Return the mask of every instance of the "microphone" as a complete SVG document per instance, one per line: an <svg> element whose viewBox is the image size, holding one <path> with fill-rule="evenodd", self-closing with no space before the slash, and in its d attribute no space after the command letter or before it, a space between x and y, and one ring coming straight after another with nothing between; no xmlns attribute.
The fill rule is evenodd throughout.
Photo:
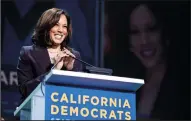
<svg viewBox="0 0 191 121"><path fill-rule="evenodd" d="M81 62L82 63L91 67L97 68L96 67L78 58L77 58L74 56L68 53L65 53L68 55L72 58L76 60ZM63 49L69 48L71 47L66 46L67 47ZM66 50L70 51L72 53L69 49Z"/></svg>
<svg viewBox="0 0 191 121"><path fill-rule="evenodd" d="M73 56L69 55L71 57L76 60L81 62L82 63L91 67L98 68L84 61Z"/></svg>
<svg viewBox="0 0 191 121"><path fill-rule="evenodd" d="M102 74L106 75L110 75L114 72L112 71L114 70L110 69L97 67L90 64L78 58L77 58L74 56L67 53L67 55L68 55L74 59L78 61L79 61L85 65L86 65L85 72L92 73Z"/></svg>
<svg viewBox="0 0 191 121"><path fill-rule="evenodd" d="M72 58L76 60L81 62L82 63L91 67L98 68L94 66L78 58L77 58L74 56L67 53L67 55L68 55ZM56 67L54 66L58 66L56 65L61 61L63 57L61 58L60 59L57 63L54 64L50 70L50 71L54 69Z"/></svg>

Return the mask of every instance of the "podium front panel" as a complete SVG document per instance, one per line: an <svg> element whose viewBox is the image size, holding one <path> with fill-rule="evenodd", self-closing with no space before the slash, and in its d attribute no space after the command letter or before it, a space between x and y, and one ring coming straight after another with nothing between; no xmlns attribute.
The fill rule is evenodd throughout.
<svg viewBox="0 0 191 121"><path fill-rule="evenodd" d="M45 87L45 120L135 120L136 118L136 106L135 93L119 92L91 89L65 86L61 86L49 85L47 84Z"/></svg>

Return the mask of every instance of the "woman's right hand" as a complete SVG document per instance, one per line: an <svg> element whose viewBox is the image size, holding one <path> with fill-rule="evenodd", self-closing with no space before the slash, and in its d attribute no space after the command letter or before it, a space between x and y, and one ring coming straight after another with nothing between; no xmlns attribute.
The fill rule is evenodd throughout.
<svg viewBox="0 0 191 121"><path fill-rule="evenodd" d="M55 69L59 69L59 70L63 67L64 63L63 59L64 61L64 58L66 58L70 56L68 55L62 51L60 51L55 58L55 63L58 63L55 67ZM58 62L58 61L59 61L60 62Z"/></svg>

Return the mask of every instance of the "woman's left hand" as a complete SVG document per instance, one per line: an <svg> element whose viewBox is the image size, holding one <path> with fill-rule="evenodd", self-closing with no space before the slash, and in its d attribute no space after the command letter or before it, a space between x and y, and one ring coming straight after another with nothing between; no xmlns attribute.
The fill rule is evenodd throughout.
<svg viewBox="0 0 191 121"><path fill-rule="evenodd" d="M66 54L71 56L67 57L64 57L63 62L64 62L64 66L68 69L66 70L72 70L73 68L75 59L71 57L75 57L75 55L71 53L68 49L64 48L63 53L67 53Z"/></svg>

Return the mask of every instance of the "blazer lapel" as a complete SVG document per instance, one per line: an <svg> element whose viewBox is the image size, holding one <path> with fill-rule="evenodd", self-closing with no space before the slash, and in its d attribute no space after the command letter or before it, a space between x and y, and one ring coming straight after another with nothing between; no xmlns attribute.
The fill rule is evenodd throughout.
<svg viewBox="0 0 191 121"><path fill-rule="evenodd" d="M39 73L44 73L48 71L48 68L51 63L49 57L47 49L42 47L35 46L34 49L36 50L32 52L34 52L33 55L36 61L38 69L36 70L39 70Z"/></svg>

